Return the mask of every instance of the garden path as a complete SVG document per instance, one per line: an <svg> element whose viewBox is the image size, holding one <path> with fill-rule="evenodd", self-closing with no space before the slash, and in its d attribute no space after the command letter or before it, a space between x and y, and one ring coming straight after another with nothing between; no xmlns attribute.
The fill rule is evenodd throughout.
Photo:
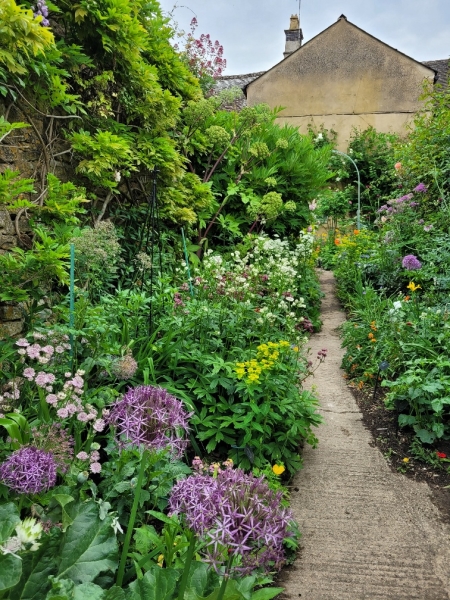
<svg viewBox="0 0 450 600"><path fill-rule="evenodd" d="M322 306L323 330L311 338L311 353L314 357L321 348L328 348L328 357L306 384L317 389L325 422L318 430L319 444L318 449L304 448L304 469L295 477L292 507L302 533L302 550L295 564L283 573L280 584L285 587L284 600L445 600L450 598L450 527L439 520L439 513L431 501L428 484L418 483L392 471L379 451L371 442L371 435L362 422L362 416L342 376L340 365L343 354L337 329L345 318L334 293L335 279L330 272L320 271L321 286L325 296Z"/></svg>

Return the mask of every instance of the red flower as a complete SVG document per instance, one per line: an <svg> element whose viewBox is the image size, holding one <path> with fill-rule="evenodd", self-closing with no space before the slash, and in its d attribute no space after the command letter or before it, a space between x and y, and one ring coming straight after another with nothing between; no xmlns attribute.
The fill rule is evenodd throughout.
<svg viewBox="0 0 450 600"><path fill-rule="evenodd" d="M437 451L436 454L438 458L443 459L447 458L447 455L444 453Z"/></svg>

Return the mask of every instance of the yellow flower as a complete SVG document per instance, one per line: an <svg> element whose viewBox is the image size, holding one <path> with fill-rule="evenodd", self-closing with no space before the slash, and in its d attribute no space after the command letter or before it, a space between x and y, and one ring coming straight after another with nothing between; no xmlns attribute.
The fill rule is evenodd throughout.
<svg viewBox="0 0 450 600"><path fill-rule="evenodd" d="M406 457L404 459L403 457L403 462L406 463L408 463L410 459Z"/></svg>
<svg viewBox="0 0 450 600"><path fill-rule="evenodd" d="M411 281L407 287L407 288L411 290L411 292L415 292L417 289L421 289L421 286L419 285L415 285L415 283Z"/></svg>
<svg viewBox="0 0 450 600"><path fill-rule="evenodd" d="M374 334L373 333L369 333L368 336L369 339L373 339L374 338Z"/></svg>
<svg viewBox="0 0 450 600"><path fill-rule="evenodd" d="M282 474L285 470L285 467L282 465L274 464L272 468L273 473L278 476Z"/></svg>
<svg viewBox="0 0 450 600"><path fill-rule="evenodd" d="M157 562L158 566L162 568L163 566L164 559L164 555L162 554L158 556Z"/></svg>
<svg viewBox="0 0 450 600"><path fill-rule="evenodd" d="M299 352L299 347L297 346L295 346L291 349L295 352Z"/></svg>

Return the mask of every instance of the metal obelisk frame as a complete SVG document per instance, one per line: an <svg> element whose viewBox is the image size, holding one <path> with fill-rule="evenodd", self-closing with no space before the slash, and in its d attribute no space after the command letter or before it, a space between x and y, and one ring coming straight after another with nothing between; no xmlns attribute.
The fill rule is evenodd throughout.
<svg viewBox="0 0 450 600"><path fill-rule="evenodd" d="M141 280L141 290L143 286L145 277L149 271L148 287L150 295L149 326L149 331L151 334L153 327L153 310L154 296L153 298L155 278L161 278L162 274L162 245L158 202L157 191L157 176L159 171L155 168L149 176L144 176L140 178L141 185L147 196L148 206L144 225L141 231L139 249L146 253L150 259L150 265L149 270L143 272ZM151 189L147 192L146 186L151 180Z"/></svg>

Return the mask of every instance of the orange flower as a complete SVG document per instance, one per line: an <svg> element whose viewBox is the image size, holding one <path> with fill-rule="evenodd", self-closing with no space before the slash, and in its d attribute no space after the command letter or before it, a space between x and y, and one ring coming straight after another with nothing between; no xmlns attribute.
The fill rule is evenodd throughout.
<svg viewBox="0 0 450 600"><path fill-rule="evenodd" d="M372 330L373 331L377 331L376 322L374 321L372 321L370 325L370 327Z"/></svg>
<svg viewBox="0 0 450 600"><path fill-rule="evenodd" d="M340 245L340 239L336 238L334 241L335 245Z"/></svg>
<svg viewBox="0 0 450 600"><path fill-rule="evenodd" d="M374 343L376 343L377 340L374 338L373 337L370 341Z"/></svg>
<svg viewBox="0 0 450 600"><path fill-rule="evenodd" d="M394 166L394 168L397 170L395 171L399 171L402 167L402 166L401 162L397 162Z"/></svg>
<svg viewBox="0 0 450 600"><path fill-rule="evenodd" d="M360 391L364 386L364 383L365 382L361 381L357 384L359 385L357 386Z"/></svg>
<svg viewBox="0 0 450 600"><path fill-rule="evenodd" d="M361 232L357 229L356 229L353 231L354 235L357 235Z"/></svg>
<svg viewBox="0 0 450 600"><path fill-rule="evenodd" d="M369 339L373 339L374 338L374 334L373 333L369 333L368 336Z"/></svg>
<svg viewBox="0 0 450 600"><path fill-rule="evenodd" d="M409 297L408 295L404 297L404 301L409 301L410 299L410 295Z"/></svg>

